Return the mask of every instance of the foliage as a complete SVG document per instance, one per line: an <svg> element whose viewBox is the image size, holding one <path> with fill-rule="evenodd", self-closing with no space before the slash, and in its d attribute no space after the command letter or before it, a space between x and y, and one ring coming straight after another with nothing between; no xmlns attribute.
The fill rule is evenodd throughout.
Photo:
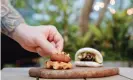
<svg viewBox="0 0 133 80"><path fill-rule="evenodd" d="M106 20L105 24L107 25L103 26L102 26L99 28L94 25L92 25L89 27L88 34L87 32L85 36L79 36L74 34L78 34L74 32L73 34L70 30L71 36L70 35L69 40L66 44L65 47L66 51L68 51L74 53L80 48L85 47L93 47L101 51L101 52L104 56L104 59L107 60L132 60L133 52L132 54L133 46L133 40L130 40L131 35L128 35L127 32L129 28L131 25L132 17L127 15L125 11L121 12L119 12L113 15L112 16L112 20Z"/></svg>
<svg viewBox="0 0 133 80"><path fill-rule="evenodd" d="M29 4L29 3L31 0L22 0L21 5L18 5L20 0L15 0L17 1L17 5L14 7L22 8L29 7L35 11L36 13L40 13L44 15L48 14L50 17L50 19L48 20L42 20L38 21L38 24L45 25L49 24L54 25L56 26L59 31L63 36L65 38L64 36L67 36L68 39L66 41L64 47L64 51L69 52L74 60L74 55L78 49L85 47L92 47L98 49L104 55L104 59L107 60L133 60L132 55L133 57L133 40L130 38L133 37L133 36L126 34L130 26L131 28L133 24L131 24L133 20L132 16L128 16L126 13L126 10L122 12L120 11L119 13L118 11L114 14L112 15L112 19L108 19L104 21L104 25L100 25L100 27L99 28L94 25L94 23L92 23L89 25L89 29L87 33L83 36L78 35L80 34L79 26L76 25L78 24L72 23L74 24L69 24L69 20L68 19L72 13L72 7L74 3L75 0L46 0L50 2L44 6L43 10L36 6L41 3L42 3L42 0L32 0L33 1L35 2L34 7ZM56 10L50 10L49 6L53 6L56 7ZM56 19L61 18L60 22ZM44 9L45 11L45 12L43 11ZM30 6L25 6L28 5Z"/></svg>

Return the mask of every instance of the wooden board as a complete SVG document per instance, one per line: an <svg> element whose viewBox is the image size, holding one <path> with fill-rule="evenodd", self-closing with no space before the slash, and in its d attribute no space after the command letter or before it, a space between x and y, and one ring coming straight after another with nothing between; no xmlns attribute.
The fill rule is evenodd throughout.
<svg viewBox="0 0 133 80"><path fill-rule="evenodd" d="M16 67L18 68L6 68L2 69L1 74L1 80L133 80L133 75L132 77L133 71L132 72L133 68L125 67L121 67L119 68L120 72L119 71L120 75L111 76L109 77L95 78L88 78L74 79L49 79L39 78L29 77L29 73L28 75L29 69L32 69L30 68L25 67L27 68L18 67L20 68Z"/></svg>
<svg viewBox="0 0 133 80"><path fill-rule="evenodd" d="M119 74L119 70L118 68L106 67L98 67L94 68L88 67L74 67L73 69L65 70L56 70L41 68L31 68L29 71L29 75L32 77L38 77L48 79L67 79L82 78L97 78L110 76L117 75Z"/></svg>

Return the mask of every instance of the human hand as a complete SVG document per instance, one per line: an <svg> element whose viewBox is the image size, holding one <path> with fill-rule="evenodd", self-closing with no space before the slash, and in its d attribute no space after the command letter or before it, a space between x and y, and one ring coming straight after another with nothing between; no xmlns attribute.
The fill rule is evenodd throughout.
<svg viewBox="0 0 133 80"><path fill-rule="evenodd" d="M16 28L14 33L13 34L13 39L17 41L23 48L31 52L36 52L40 54L38 55L45 56L50 55L54 53L61 52L63 48L63 39L59 32L57 31L56 27L55 27L51 25L47 25L43 26L44 25L34 27L26 25L27 24L19 24L21 25Z"/></svg>

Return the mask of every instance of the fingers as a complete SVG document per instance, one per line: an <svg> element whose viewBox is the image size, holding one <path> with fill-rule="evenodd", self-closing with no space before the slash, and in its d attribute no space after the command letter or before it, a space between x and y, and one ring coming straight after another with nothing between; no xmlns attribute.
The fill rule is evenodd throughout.
<svg viewBox="0 0 133 80"><path fill-rule="evenodd" d="M57 33L54 38L55 43L56 47L57 50L61 52L62 51L64 42L62 36L58 33Z"/></svg>
<svg viewBox="0 0 133 80"><path fill-rule="evenodd" d="M41 56L45 56L53 54L59 52L61 52L63 48L63 39L59 32L57 31L56 27L52 26L48 26L47 29L48 30L43 33L48 35L46 36L43 35L39 37L39 35L37 39L36 40L36 44L40 47L36 48L36 50ZM46 27L45 28L46 30Z"/></svg>
<svg viewBox="0 0 133 80"><path fill-rule="evenodd" d="M48 56L49 54L45 52L43 52L43 50L39 47L37 48L36 49L37 53L41 56ZM53 42L50 43L55 47L55 43Z"/></svg>
<svg viewBox="0 0 133 80"><path fill-rule="evenodd" d="M53 42L50 43L56 48L58 52L61 52L63 48L64 47L60 45L63 45L62 41L60 41L56 44Z"/></svg>
<svg viewBox="0 0 133 80"><path fill-rule="evenodd" d="M48 40L53 43L54 42L56 49L61 52L63 48L64 41L62 37L58 31L57 31L56 27L50 27L49 30Z"/></svg>
<svg viewBox="0 0 133 80"><path fill-rule="evenodd" d="M44 38L42 37L44 36L40 36L36 41L36 44L41 48L36 50L40 52L40 55L48 54L49 55L53 54L57 52L56 48L49 42Z"/></svg>
<svg viewBox="0 0 133 80"><path fill-rule="evenodd" d="M37 53L41 56L48 56L50 54L44 53L44 51L39 47L37 48L36 49Z"/></svg>
<svg viewBox="0 0 133 80"><path fill-rule="evenodd" d="M57 46L55 44L52 40L51 44L55 47Z"/></svg>

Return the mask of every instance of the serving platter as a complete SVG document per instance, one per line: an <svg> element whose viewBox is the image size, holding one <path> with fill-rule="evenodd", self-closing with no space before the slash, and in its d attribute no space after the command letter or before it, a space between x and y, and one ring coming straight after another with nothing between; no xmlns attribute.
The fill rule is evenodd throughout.
<svg viewBox="0 0 133 80"><path fill-rule="evenodd" d="M119 68L113 67L78 67L74 66L72 69L64 70L57 70L42 68L31 68L29 71L29 75L32 77L36 77L48 79L70 79L75 78L73 79L78 78L95 78L106 77L116 75L120 74L119 73Z"/></svg>

